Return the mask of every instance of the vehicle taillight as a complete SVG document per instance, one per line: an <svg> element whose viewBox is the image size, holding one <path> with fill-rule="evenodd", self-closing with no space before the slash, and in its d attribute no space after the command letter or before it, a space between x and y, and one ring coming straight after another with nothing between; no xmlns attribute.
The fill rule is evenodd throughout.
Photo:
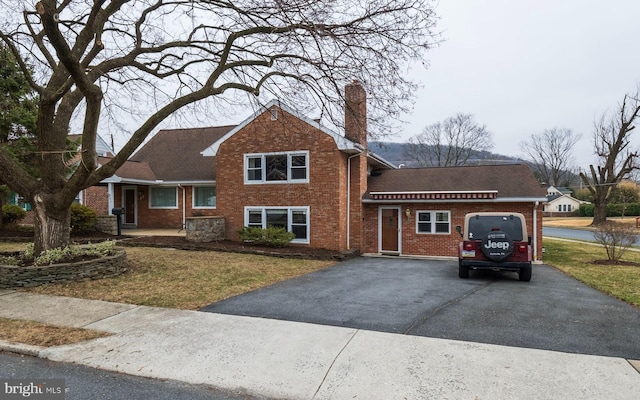
<svg viewBox="0 0 640 400"><path fill-rule="evenodd" d="M469 251L474 249L474 247L473 243L468 242L470 243L465 243L464 248L464 249Z"/></svg>
<svg viewBox="0 0 640 400"><path fill-rule="evenodd" d="M519 244L518 247L518 251L521 253L527 253L528 249L528 246L525 244Z"/></svg>

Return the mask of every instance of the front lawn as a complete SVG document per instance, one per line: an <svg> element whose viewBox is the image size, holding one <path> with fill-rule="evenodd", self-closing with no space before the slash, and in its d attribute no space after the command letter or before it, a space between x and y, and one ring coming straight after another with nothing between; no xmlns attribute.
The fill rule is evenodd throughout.
<svg viewBox="0 0 640 400"><path fill-rule="evenodd" d="M37 293L92 299L150 306L195 310L205 305L333 265L332 261L305 260L209 251L190 251L165 248L127 247L128 272L118 277L89 281L45 285L27 290Z"/></svg>

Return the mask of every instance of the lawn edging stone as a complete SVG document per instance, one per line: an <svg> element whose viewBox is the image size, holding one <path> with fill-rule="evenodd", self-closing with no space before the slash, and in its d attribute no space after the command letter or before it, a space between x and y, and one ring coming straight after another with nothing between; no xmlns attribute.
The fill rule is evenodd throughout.
<svg viewBox="0 0 640 400"><path fill-rule="evenodd" d="M116 249L116 254L90 260L75 262L54 264L43 266L26 266L0 265L0 288L10 288L33 287L49 283L69 282L73 281L97 279L108 277L116 276L126 272L126 253L123 248Z"/></svg>

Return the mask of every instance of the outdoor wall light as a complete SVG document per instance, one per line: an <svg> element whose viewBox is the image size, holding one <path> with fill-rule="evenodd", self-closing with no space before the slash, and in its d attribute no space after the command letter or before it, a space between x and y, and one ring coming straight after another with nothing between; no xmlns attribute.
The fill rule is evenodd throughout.
<svg viewBox="0 0 640 400"><path fill-rule="evenodd" d="M405 216L406 214L407 219L410 219L411 215L411 211L408 207L405 211Z"/></svg>

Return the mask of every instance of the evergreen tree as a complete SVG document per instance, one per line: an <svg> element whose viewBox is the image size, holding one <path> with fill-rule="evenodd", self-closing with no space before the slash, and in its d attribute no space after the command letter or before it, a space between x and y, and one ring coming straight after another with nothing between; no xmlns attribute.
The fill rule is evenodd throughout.
<svg viewBox="0 0 640 400"><path fill-rule="evenodd" d="M19 67L14 57L7 47L0 43L0 146L6 147L9 151L22 165L26 166L33 154L37 114L37 97L29 85L27 78ZM11 190L5 185L0 174L0 211ZM3 221L0 217L0 227Z"/></svg>

